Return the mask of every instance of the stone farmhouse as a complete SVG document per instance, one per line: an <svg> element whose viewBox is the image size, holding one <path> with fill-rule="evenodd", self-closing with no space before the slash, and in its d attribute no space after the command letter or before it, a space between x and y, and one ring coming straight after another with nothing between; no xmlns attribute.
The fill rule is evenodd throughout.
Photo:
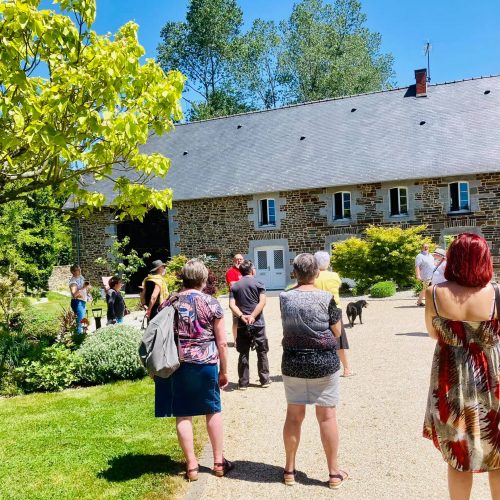
<svg viewBox="0 0 500 500"><path fill-rule="evenodd" d="M406 226L428 224L427 233L442 246L446 246L446 236L468 231L482 234L492 247L496 276L500 279L500 75L428 86L425 70L417 70L415 84L402 88L304 104L179 125L173 133L162 137L153 136L143 150L149 152L161 152L172 159L172 168L165 179L152 179L151 185L158 188L172 187L174 194L173 208L166 213L150 213L143 223L131 222L117 223L109 210L103 210L90 221L79 221L74 235L79 260L86 274L95 280L102 271L93 262L105 252L111 236L129 235L136 250L151 252L151 260L181 253L191 257L207 253L215 258L214 270L221 276L230 263L233 252L243 253L256 262L258 277L271 289L283 288L290 280L291 262L296 254L330 248L334 242L358 235L370 224ZM98 187L111 201L113 194L111 185L101 181ZM135 287L146 274L144 269L135 281Z"/></svg>

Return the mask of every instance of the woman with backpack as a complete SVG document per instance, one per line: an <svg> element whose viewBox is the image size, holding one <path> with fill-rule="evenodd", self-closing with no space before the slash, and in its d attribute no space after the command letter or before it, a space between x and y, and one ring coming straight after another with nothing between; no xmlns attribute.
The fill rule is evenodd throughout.
<svg viewBox="0 0 500 500"><path fill-rule="evenodd" d="M207 429L213 452L214 462L213 474L219 477L223 476L235 466L223 457L223 422L222 424L220 390L228 385L228 353L222 306L216 299L202 292L208 278L208 271L203 262L197 259L192 259L185 264L181 271L183 287L180 293L171 295L167 303L173 306L177 311L174 323L174 332L179 351L180 367L168 378L155 377L155 417L176 417L177 435L186 460L186 471L185 478L189 481L196 481L198 477L198 464L194 449L192 421L193 416L205 415Z"/></svg>

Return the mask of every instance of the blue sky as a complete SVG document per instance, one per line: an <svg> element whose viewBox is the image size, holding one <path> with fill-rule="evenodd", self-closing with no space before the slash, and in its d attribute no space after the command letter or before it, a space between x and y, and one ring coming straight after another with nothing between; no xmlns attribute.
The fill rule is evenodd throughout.
<svg viewBox="0 0 500 500"><path fill-rule="evenodd" d="M406 0L362 0L363 10L368 16L368 27L382 34L383 50L392 53L395 59L395 78L398 85L403 86L413 82L413 69L426 66L423 48L427 39L432 43L431 62L431 76L434 83L495 74L500 74L500 0L483 0L476 2L465 0L410 1ZM155 57L161 28L167 20L182 20L185 16L188 0L97 0L97 17L94 29L100 33L113 32L127 21L133 19L140 25L139 37L148 57ZM295 0L237 0L243 10L245 22L248 26L257 17L279 21L289 16Z"/></svg>

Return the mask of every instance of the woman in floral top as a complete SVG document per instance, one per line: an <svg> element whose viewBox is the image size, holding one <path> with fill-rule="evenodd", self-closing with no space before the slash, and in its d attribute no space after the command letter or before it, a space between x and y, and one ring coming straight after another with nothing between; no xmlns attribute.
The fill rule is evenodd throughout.
<svg viewBox="0 0 500 500"><path fill-rule="evenodd" d="M214 460L214 467L213 471L216 476L224 476L234 465L223 457L223 429L221 411L220 389L228 386L227 367L227 343L222 308L216 299L201 292L205 285L208 277L208 270L200 260L192 259L182 268L183 291L168 299L177 311L174 327L175 336L179 349L180 367L167 379L155 377L155 416L160 417L175 417L179 442L186 459L186 479L193 481L198 479L198 464L193 445L192 416L205 415L208 434L212 445Z"/></svg>

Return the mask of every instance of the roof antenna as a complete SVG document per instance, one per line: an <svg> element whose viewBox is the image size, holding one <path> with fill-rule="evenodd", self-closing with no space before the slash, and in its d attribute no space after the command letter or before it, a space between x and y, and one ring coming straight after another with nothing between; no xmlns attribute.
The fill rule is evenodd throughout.
<svg viewBox="0 0 500 500"><path fill-rule="evenodd" d="M430 70L430 53L432 49L432 46L430 42L428 40L425 46L424 51L424 52L427 57L427 82L429 82L431 81Z"/></svg>

